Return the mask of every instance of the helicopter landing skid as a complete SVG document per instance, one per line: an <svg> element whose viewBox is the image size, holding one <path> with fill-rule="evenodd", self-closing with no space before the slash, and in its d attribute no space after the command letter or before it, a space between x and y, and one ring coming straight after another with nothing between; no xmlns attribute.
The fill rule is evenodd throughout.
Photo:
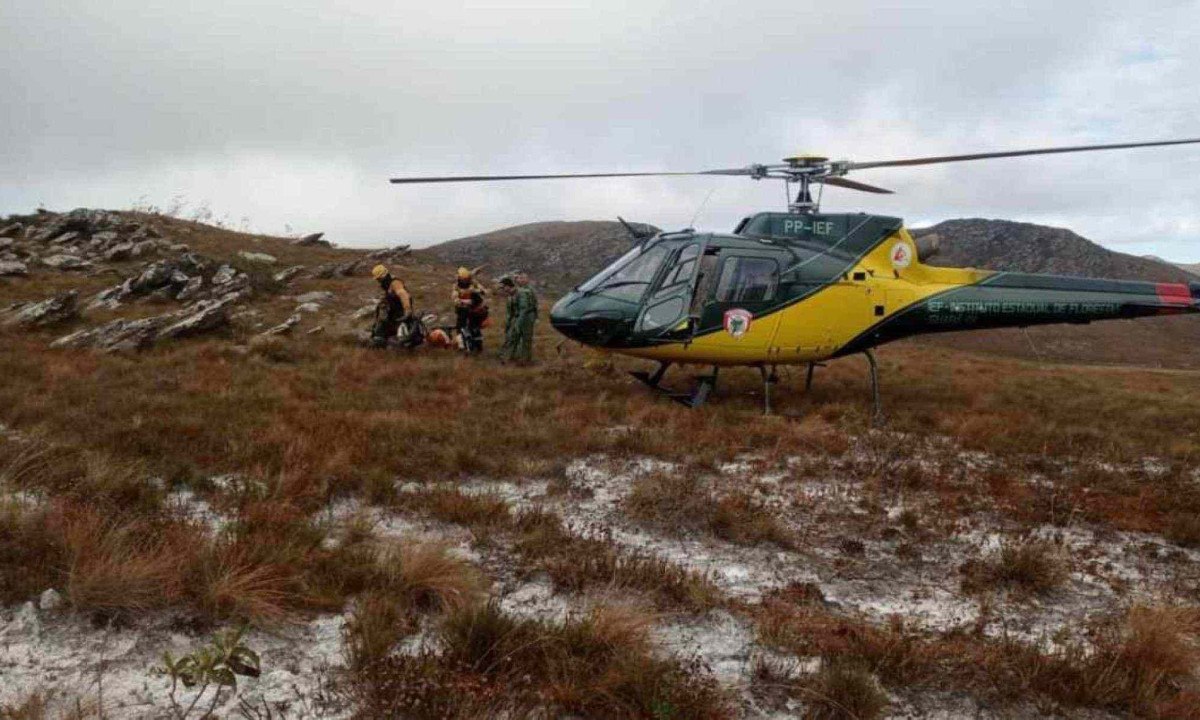
<svg viewBox="0 0 1200 720"><path fill-rule="evenodd" d="M691 393L679 393L670 391L660 387L660 382L666 371L670 367L670 363L664 362L653 374L643 371L637 371L629 373L648 386L667 397L693 409L704 404L716 385L718 374L718 368L714 367L711 375L698 376L696 389Z"/></svg>

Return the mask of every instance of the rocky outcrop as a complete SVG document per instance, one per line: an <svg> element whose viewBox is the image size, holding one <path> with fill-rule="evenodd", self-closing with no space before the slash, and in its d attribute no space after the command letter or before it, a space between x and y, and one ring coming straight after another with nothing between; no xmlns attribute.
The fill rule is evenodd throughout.
<svg viewBox="0 0 1200 720"><path fill-rule="evenodd" d="M340 263L330 263L318 266L312 273L312 277L319 279L331 279L337 277L349 277L360 274L366 265L363 261L356 260Z"/></svg>
<svg viewBox="0 0 1200 720"><path fill-rule="evenodd" d="M5 326L29 329L54 326L79 317L78 296L77 291L69 291L43 301L28 304L19 308L15 314L3 322Z"/></svg>
<svg viewBox="0 0 1200 720"><path fill-rule="evenodd" d="M12 260L0 261L0 277L9 276L24 276L28 275L28 266L23 262Z"/></svg>
<svg viewBox="0 0 1200 720"><path fill-rule="evenodd" d="M144 266L139 274L101 292L90 302L89 307L103 307L114 309L122 303L134 298L150 296L168 300L189 301L200 299L205 293L205 277L210 275L212 279L208 286L209 294L222 297L249 286L249 277L224 264L214 272L215 263L204 256L192 253L185 253L177 258L155 261Z"/></svg>
<svg viewBox="0 0 1200 720"><path fill-rule="evenodd" d="M324 232L318 232L303 236L292 241L294 245L309 247L315 246L326 247L332 247L332 243L323 239Z"/></svg>
<svg viewBox="0 0 1200 720"><path fill-rule="evenodd" d="M52 343L51 347L94 348L105 351L136 350L146 349L161 339L176 339L213 331L229 325L228 307L232 301L224 299L197 302L180 311L136 320L119 319L99 326L82 330L60 338Z"/></svg>
<svg viewBox="0 0 1200 720"><path fill-rule="evenodd" d="M168 249L171 245L153 225L117 213L81 208L65 213L40 212L34 215L25 216L0 228L0 235L13 241L10 250L29 258L45 255L41 262L52 269L67 270L89 269L94 261L117 262L148 256Z"/></svg>
<svg viewBox="0 0 1200 720"><path fill-rule="evenodd" d="M89 269L93 267L93 264L74 255L60 254L55 254L41 258L41 263L45 266L56 270L73 271L80 271Z"/></svg>
<svg viewBox="0 0 1200 720"><path fill-rule="evenodd" d="M285 284L289 282L300 274L305 269L305 265L296 265L287 268L275 274L273 278L275 282Z"/></svg>
<svg viewBox="0 0 1200 720"><path fill-rule="evenodd" d="M371 252L366 257L371 260L375 260L381 262L392 262L411 253L411 245L401 245L396 247L382 249Z"/></svg>
<svg viewBox="0 0 1200 720"><path fill-rule="evenodd" d="M277 258L269 254L263 253L244 251L238 251L238 257L248 262L263 264L273 264L277 262Z"/></svg>
<svg viewBox="0 0 1200 720"><path fill-rule="evenodd" d="M266 330L258 335L266 337L273 336L281 336L290 334L293 328L301 322L301 314L294 314L282 323Z"/></svg>

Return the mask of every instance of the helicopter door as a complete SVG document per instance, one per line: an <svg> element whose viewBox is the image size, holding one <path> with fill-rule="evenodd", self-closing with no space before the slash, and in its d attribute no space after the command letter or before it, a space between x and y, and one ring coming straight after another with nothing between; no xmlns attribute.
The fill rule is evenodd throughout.
<svg viewBox="0 0 1200 720"><path fill-rule="evenodd" d="M708 347L737 356L746 355L756 356L771 345L778 322L778 314L771 311L778 306L780 294L780 266L773 254L746 249L726 249L715 257L713 269L708 274L707 290L702 296L697 292L698 319L695 324L698 335L693 342L698 347Z"/></svg>
<svg viewBox="0 0 1200 720"><path fill-rule="evenodd" d="M645 339L677 341L690 339L694 324L690 315L693 294L700 267L700 260L704 254L705 243L700 241L683 246L678 252L673 263L669 265L653 293L649 295L636 325L635 333Z"/></svg>

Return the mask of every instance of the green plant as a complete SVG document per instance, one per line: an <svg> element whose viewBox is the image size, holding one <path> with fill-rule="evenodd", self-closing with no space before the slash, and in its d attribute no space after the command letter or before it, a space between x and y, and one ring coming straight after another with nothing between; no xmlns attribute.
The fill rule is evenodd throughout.
<svg viewBox="0 0 1200 720"><path fill-rule="evenodd" d="M209 717L214 710L224 688L237 689L237 676L258 677L261 671L259 656L244 644L245 627L217 633L209 645L177 659L164 652L163 666L154 670L170 678L169 700L174 717L181 719L188 718L210 688L214 690L207 709L199 717ZM187 689L200 688L185 708L178 700L177 695L180 682Z"/></svg>

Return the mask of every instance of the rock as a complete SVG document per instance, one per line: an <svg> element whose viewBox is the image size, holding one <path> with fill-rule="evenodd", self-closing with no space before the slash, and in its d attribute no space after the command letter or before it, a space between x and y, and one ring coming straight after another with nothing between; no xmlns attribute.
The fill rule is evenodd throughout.
<svg viewBox="0 0 1200 720"><path fill-rule="evenodd" d="M359 320L373 315L378 305L377 301L372 303L362 306L351 315L351 318L355 320Z"/></svg>
<svg viewBox="0 0 1200 720"><path fill-rule="evenodd" d="M179 269L190 275L207 274L214 264L214 262L208 258L198 254L189 252L181 255L174 261Z"/></svg>
<svg viewBox="0 0 1200 720"><path fill-rule="evenodd" d="M304 265L296 265L285 269L277 273L273 277L274 281L280 283L288 283L306 268Z"/></svg>
<svg viewBox="0 0 1200 720"><path fill-rule="evenodd" d="M266 330L259 334L262 336L280 336L289 334L292 330L301 320L301 314L294 314L282 323Z"/></svg>
<svg viewBox="0 0 1200 720"><path fill-rule="evenodd" d="M117 232L113 231L103 231L92 235L89 246L95 248L106 248L118 242L119 236Z"/></svg>
<svg viewBox="0 0 1200 720"><path fill-rule="evenodd" d="M302 304L315 303L319 304L330 301L334 298L334 293L327 291L314 291L298 295L293 299Z"/></svg>
<svg viewBox="0 0 1200 720"><path fill-rule="evenodd" d="M332 244L322 239L324 234L323 232L317 232L295 239L292 244L299 246L315 246L332 247Z"/></svg>
<svg viewBox="0 0 1200 720"><path fill-rule="evenodd" d="M113 262L122 261L130 259L132 255L134 244L130 242L125 242L116 245L110 248L105 252L104 257L106 261Z"/></svg>
<svg viewBox="0 0 1200 720"><path fill-rule="evenodd" d="M320 325L307 331L305 335L315 335L324 332L324 325Z"/></svg>
<svg viewBox="0 0 1200 720"><path fill-rule="evenodd" d="M154 240L142 240L142 241L134 243L131 252L132 257L141 257L155 252L158 248L158 243Z"/></svg>
<svg viewBox="0 0 1200 720"><path fill-rule="evenodd" d="M5 326L17 326L28 329L52 326L79 317L78 298L78 292L73 290L43 301L26 305L12 317L5 321Z"/></svg>
<svg viewBox="0 0 1200 720"><path fill-rule="evenodd" d="M135 279L131 278L126 280L122 283L102 291L96 295L88 305L89 309L101 308L114 309L120 306L121 301L133 294L132 286Z"/></svg>
<svg viewBox="0 0 1200 720"><path fill-rule="evenodd" d="M229 284L234 280L238 273L234 268L226 264L222 264L210 280L214 286L221 286Z"/></svg>
<svg viewBox="0 0 1200 720"><path fill-rule="evenodd" d="M12 238L5 237L0 236L0 251L5 251L14 246L15 242Z"/></svg>
<svg viewBox="0 0 1200 720"><path fill-rule="evenodd" d="M189 278L174 298L181 301L190 300L196 297L200 292L203 286L203 278L199 276L194 276Z"/></svg>
<svg viewBox="0 0 1200 720"><path fill-rule="evenodd" d="M94 347L105 351L136 350L148 348L161 338L174 339L208 332L229 325L228 309L229 300L199 301L181 311L137 320L116 320L94 328L82 330L60 338L52 343L50 347Z"/></svg>
<svg viewBox="0 0 1200 720"><path fill-rule="evenodd" d="M181 243L169 245L168 250L172 252L185 253L190 250L189 245Z"/></svg>
<svg viewBox="0 0 1200 720"><path fill-rule="evenodd" d="M69 245L75 243L80 239L81 235L78 231L69 231L52 239L51 244L58 245Z"/></svg>
<svg viewBox="0 0 1200 720"><path fill-rule="evenodd" d="M76 348L93 347L111 352L121 350L138 350L146 348L153 344L159 330L167 320L168 316L157 316L138 320L116 320L97 327L78 331L58 339L50 345L55 348L70 347Z"/></svg>
<svg viewBox="0 0 1200 720"><path fill-rule="evenodd" d="M386 248L374 251L366 256L368 259L379 260L389 259L406 255L410 253L411 249L411 245L401 245L391 248Z"/></svg>
<svg viewBox="0 0 1200 720"><path fill-rule="evenodd" d="M245 251L239 251L238 256L248 262L267 264L273 264L277 262L277 260L274 256L264 253L249 252Z"/></svg>
<svg viewBox="0 0 1200 720"><path fill-rule="evenodd" d="M0 229L0 237L7 238L15 238L26 228L21 222L15 222Z"/></svg>
<svg viewBox="0 0 1200 720"><path fill-rule="evenodd" d="M166 327L161 330L160 337L177 338L203 333L228 325L229 317L226 308L230 301L224 300L218 301L201 301L182 313L183 317L176 322Z"/></svg>
<svg viewBox="0 0 1200 720"><path fill-rule="evenodd" d="M28 268L25 263L17 261L5 261L0 263L0 276L24 276L28 275Z"/></svg>
<svg viewBox="0 0 1200 720"><path fill-rule="evenodd" d="M174 275L177 271L172 264L160 261L149 265L134 280L131 286L132 292L136 294L146 294L170 284ZM186 274L181 284L186 283L187 279Z"/></svg>
<svg viewBox="0 0 1200 720"><path fill-rule="evenodd" d="M63 606L64 600L62 596L54 588L49 588L39 595L38 608L44 612L48 612L56 610Z"/></svg>
<svg viewBox="0 0 1200 720"><path fill-rule="evenodd" d="M48 219L29 237L39 241L46 241L73 232L83 235L89 235L109 229L121 227L124 223L120 216L101 210L93 210L85 208L79 208L64 214L44 213L43 217Z"/></svg>
<svg viewBox="0 0 1200 720"><path fill-rule="evenodd" d="M295 308L295 312L300 313L313 313L318 312L321 308L319 304L315 303L301 303Z"/></svg>
<svg viewBox="0 0 1200 720"><path fill-rule="evenodd" d="M355 260L344 263L332 263L319 266L313 271L313 277L320 279L329 279L335 277L347 277L355 275L359 272L360 261Z"/></svg>
<svg viewBox="0 0 1200 720"><path fill-rule="evenodd" d="M158 239L163 237L161 233L154 226L147 224L139 224L134 231L133 237L137 239L150 238Z"/></svg>
<svg viewBox="0 0 1200 720"><path fill-rule="evenodd" d="M92 264L74 255L60 254L56 254L41 259L41 263L46 266L55 269L67 271L91 269Z"/></svg>

